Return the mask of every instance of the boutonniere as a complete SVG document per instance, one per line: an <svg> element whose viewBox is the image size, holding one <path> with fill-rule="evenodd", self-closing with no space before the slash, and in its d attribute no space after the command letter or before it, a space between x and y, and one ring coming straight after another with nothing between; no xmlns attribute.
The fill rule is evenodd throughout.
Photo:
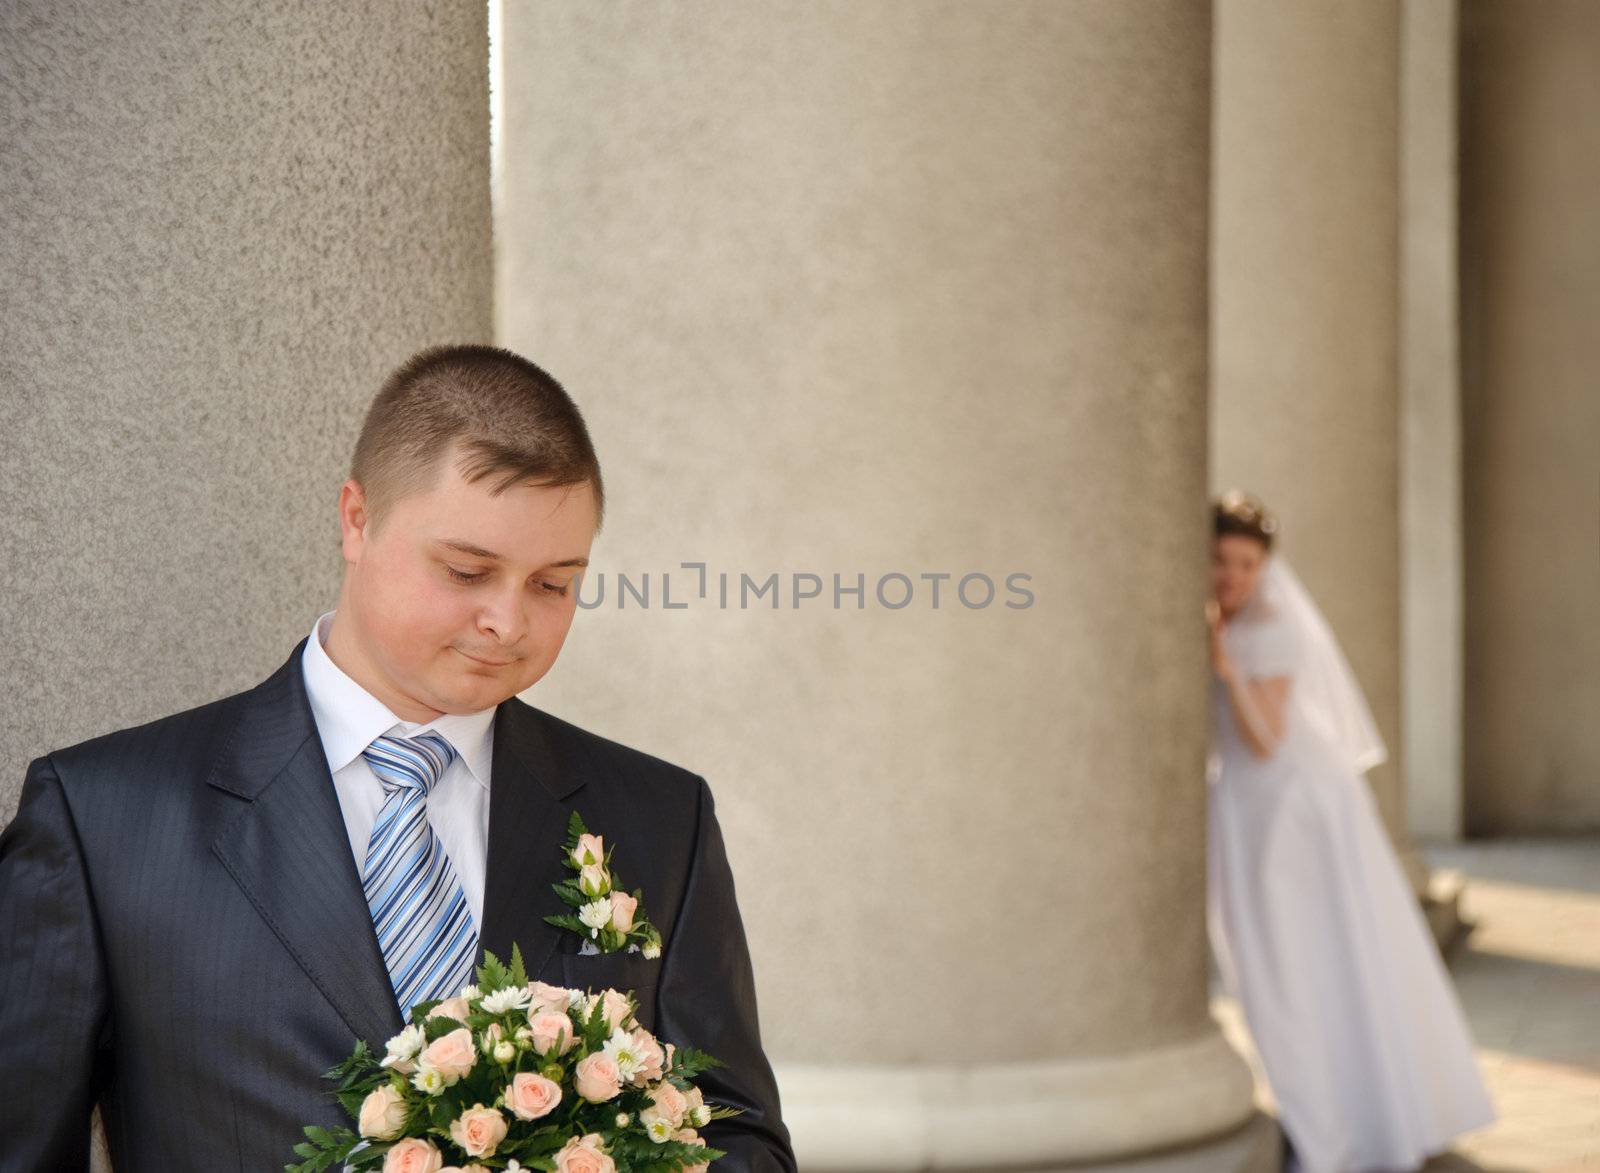
<svg viewBox="0 0 1600 1173"><path fill-rule="evenodd" d="M564 864L578 874L571 879L552 885L559 898L577 912L545 916L544 921L578 934L585 940L585 952L638 951L651 960L660 956L661 936L647 918L641 888L627 893L610 869L611 850L604 847L602 837L590 833L576 809L569 818Z"/></svg>

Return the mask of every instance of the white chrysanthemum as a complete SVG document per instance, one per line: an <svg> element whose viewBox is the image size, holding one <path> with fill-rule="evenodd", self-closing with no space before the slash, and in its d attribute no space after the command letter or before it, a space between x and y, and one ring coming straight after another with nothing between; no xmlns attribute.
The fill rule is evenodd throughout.
<svg viewBox="0 0 1600 1173"><path fill-rule="evenodd" d="M703 1127L710 1122L711 1114L711 1107L703 1103L692 1108L689 1113L690 1121L695 1127Z"/></svg>
<svg viewBox="0 0 1600 1173"><path fill-rule="evenodd" d="M626 1128L631 1121L631 1116L625 1112L618 1112L615 1118L615 1123L618 1128Z"/></svg>
<svg viewBox="0 0 1600 1173"><path fill-rule="evenodd" d="M611 1055L617 1066L621 1079L625 1084L641 1068L645 1058L637 1046L631 1034L615 1029L602 1048L604 1053Z"/></svg>
<svg viewBox="0 0 1600 1173"><path fill-rule="evenodd" d="M670 1122L663 1117L656 1117L646 1123L646 1132L651 1141L657 1143L663 1143L671 1139L674 1130Z"/></svg>
<svg viewBox="0 0 1600 1173"><path fill-rule="evenodd" d="M598 899L583 905L579 910L579 918L581 922L590 927L592 931L591 936L595 932L606 927L611 917L611 902L607 899Z"/></svg>
<svg viewBox="0 0 1600 1173"><path fill-rule="evenodd" d="M424 1041L424 1035L421 1027L413 1024L407 1026L398 1034L389 1039L386 1044L386 1057L380 1062L380 1066L397 1066L413 1060L420 1051Z"/></svg>
<svg viewBox="0 0 1600 1173"><path fill-rule="evenodd" d="M660 955L661 949L659 941L652 937L643 944L641 951L643 955L646 959L657 959Z"/></svg>
<svg viewBox="0 0 1600 1173"><path fill-rule="evenodd" d="M438 1070L431 1068L423 1068L414 1075L411 1082L416 1089L430 1096L439 1094L444 1090L446 1083L443 1075Z"/></svg>
<svg viewBox="0 0 1600 1173"><path fill-rule="evenodd" d="M469 1002L480 997L481 992L479 987L475 984L469 984L462 988L459 995L469 1001Z"/></svg>
<svg viewBox="0 0 1600 1173"><path fill-rule="evenodd" d="M525 986L509 986L486 996L482 1000L481 1007L485 1013L502 1014L514 1009L526 1009L532 1002L532 992Z"/></svg>

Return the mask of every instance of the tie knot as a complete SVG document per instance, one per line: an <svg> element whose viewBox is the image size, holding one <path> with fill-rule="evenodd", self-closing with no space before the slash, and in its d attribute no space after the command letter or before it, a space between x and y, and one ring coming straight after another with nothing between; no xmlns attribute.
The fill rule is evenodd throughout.
<svg viewBox="0 0 1600 1173"><path fill-rule="evenodd" d="M435 786L456 754L453 746L440 734L431 731L414 738L394 737L380 734L363 752L364 757L377 775L387 793L401 788L418 789L425 795Z"/></svg>

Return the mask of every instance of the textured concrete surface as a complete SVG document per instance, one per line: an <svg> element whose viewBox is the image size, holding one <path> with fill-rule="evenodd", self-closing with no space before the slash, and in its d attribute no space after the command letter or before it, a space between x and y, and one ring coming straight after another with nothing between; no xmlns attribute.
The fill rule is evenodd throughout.
<svg viewBox="0 0 1600 1173"><path fill-rule="evenodd" d="M1270 0L1221 0L1216 6L1216 65L1213 197L1212 482L1214 489L1238 486L1260 495L1283 523L1281 545L1333 626L1371 706L1390 758L1368 775L1391 836L1405 850L1403 741L1400 733L1399 278L1399 7L1388 0L1322 0L1286 5Z"/></svg>
<svg viewBox="0 0 1600 1173"><path fill-rule="evenodd" d="M1459 280L1458 0L1410 0L1402 6L1401 50L1400 469L1402 616L1402 699L1407 827L1413 837L1437 841L1458 839L1462 828L1462 785L1464 618Z"/></svg>
<svg viewBox="0 0 1600 1173"><path fill-rule="evenodd" d="M52 748L177 710L249 685L276 668L335 595L340 565L335 503L363 408L388 369L426 343L487 338L491 328L486 15L481 3L259 4L220 0L127 4L21 0L0 5L0 391L7 421L1 473L0 584L9 619L0 652L11 716L0 730L0 820L11 817L27 760Z"/></svg>
<svg viewBox="0 0 1600 1173"><path fill-rule="evenodd" d="M985 1005L1025 1006L1019 1021L987 1020L961 1040L976 1063L1138 1052L1207 1029L1203 921L1206 215L1209 28L1204 5L1119 3L507 6L497 269L498 336L549 365L585 405L615 503L590 574L652 576L652 606L617 605L614 576L603 605L580 616L559 667L534 690L534 701L706 774L717 796L751 938L766 1036L777 1061L911 1065L949 1055L947 1032L927 1027L980 990ZM951 579L936 610L922 573L1031 573L1032 608L959 606ZM720 606L717 574L783 575L783 605ZM897 571L916 584L910 606L883 606L872 584ZM867 579L866 605L831 606L832 575ZM792 607L791 574L818 574L825 597ZM684 560L709 564L705 599Z"/></svg>
<svg viewBox="0 0 1600 1173"><path fill-rule="evenodd" d="M1465 385L1464 424L1467 616L1466 819L1473 834L1600 831L1600 540L1600 233L1594 211L1600 183L1600 5L1574 0L1518 5L1469 1L1462 7L1462 258Z"/></svg>

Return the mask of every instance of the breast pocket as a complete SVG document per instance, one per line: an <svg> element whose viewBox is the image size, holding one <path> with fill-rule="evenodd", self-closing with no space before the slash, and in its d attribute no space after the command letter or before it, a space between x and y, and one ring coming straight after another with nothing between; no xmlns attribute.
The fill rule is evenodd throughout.
<svg viewBox="0 0 1600 1173"><path fill-rule="evenodd" d="M637 1002L636 1016L640 1024L653 1033L655 1029L657 987L662 959L646 959L642 953L619 952L587 954L561 954L563 984L568 987L597 992L608 987L624 992L632 992Z"/></svg>

